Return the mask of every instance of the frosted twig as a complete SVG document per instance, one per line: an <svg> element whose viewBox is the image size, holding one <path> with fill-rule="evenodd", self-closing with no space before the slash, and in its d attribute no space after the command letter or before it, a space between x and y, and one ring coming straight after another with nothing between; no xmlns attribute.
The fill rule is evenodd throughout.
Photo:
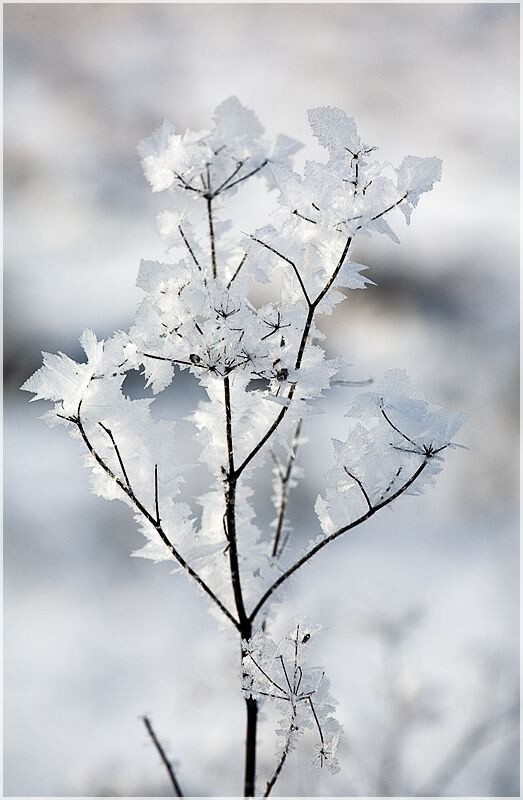
<svg viewBox="0 0 523 800"><path fill-rule="evenodd" d="M82 403L80 399L76 417L69 417L70 421L75 423L88 450L99 465L129 498L135 507L156 530L164 544L178 562L198 584L220 609L236 628L239 628L239 623L209 587L181 555L170 541L159 522L144 506L136 496L131 488L119 478L114 473L101 457L95 449L87 435L81 417L81 409Z"/></svg>
<svg viewBox="0 0 523 800"><path fill-rule="evenodd" d="M290 482L292 471L296 458L302 424L301 418L298 422L294 433L286 469L284 473L279 472L281 486L280 490L281 494L276 525L276 529L273 542L272 553L273 558L278 557L282 554L283 548L283 544L279 549L281 534L286 512Z"/></svg>

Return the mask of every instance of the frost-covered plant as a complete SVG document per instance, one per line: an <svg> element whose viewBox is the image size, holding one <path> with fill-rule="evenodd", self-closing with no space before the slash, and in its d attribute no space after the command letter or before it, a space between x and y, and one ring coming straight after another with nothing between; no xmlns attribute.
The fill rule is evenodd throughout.
<svg viewBox="0 0 523 800"><path fill-rule="evenodd" d="M159 215L159 230L167 249L175 252L174 264L142 261L137 282L145 294L130 329L100 343L90 330L80 338L88 361L79 364L63 354L44 354L44 364L22 388L56 404L44 417L50 424L61 424L84 446L95 494L128 504L147 542L136 554L156 561L169 560L188 574L208 598L210 608L235 628L241 640L242 685L247 711L244 796L255 795L257 723L259 703L275 702L281 714L278 733L283 738L275 771L265 787L267 797L303 729L311 728L317 737L317 765L337 770L335 752L340 733L323 669L305 667L310 639L317 634L302 621L278 643L270 639L268 614L281 586L304 564L327 545L406 493L420 493L441 469L444 455L465 418L430 404L411 387L404 372L390 371L376 390L361 392L347 413L347 429L334 444L334 460L326 488L314 506L322 529L296 558L296 548L285 548L291 531L286 515L288 493L301 474L295 464L303 432L344 361L326 358L316 319L344 300L343 289L360 289L372 282L361 273L367 268L351 261L350 251L356 237L380 233L399 241L386 220L390 211L399 207L408 221L420 198L440 177L440 160L406 156L398 168L373 160L374 148L361 141L354 120L339 109L324 107L308 112L312 132L329 153L326 162L306 161L303 176L291 170L290 159L300 145L281 135L270 148L255 114L232 97L216 108L211 129L178 134L168 122L139 146L144 172L154 191L168 191L173 205ZM208 395L191 414L202 462L210 475L206 493L195 501L202 507L201 518L182 496L184 466L177 462L175 424L152 417L150 399L131 399L121 390L127 372L140 369L155 395L166 389L182 369L191 373ZM262 227L237 241L223 213L228 200L255 174L278 191L278 225ZM257 527L250 486L254 470L271 464L275 517L272 529L264 532ZM254 282L273 283L279 293L278 301L257 305L249 298Z"/></svg>

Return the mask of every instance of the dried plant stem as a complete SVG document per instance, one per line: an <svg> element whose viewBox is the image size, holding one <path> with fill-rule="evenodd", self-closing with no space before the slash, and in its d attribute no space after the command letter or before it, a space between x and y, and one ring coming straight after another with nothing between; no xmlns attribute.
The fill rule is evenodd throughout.
<svg viewBox="0 0 523 800"><path fill-rule="evenodd" d="M288 578L322 549L344 533L358 526L370 518L381 509L388 505L400 496L419 476L425 468L430 458L426 456L421 464L407 481L394 493L387 498L373 506L363 515L352 522L342 527L322 540L292 566L288 569L271 585L258 602L250 615L250 620L253 621L261 609L269 598Z"/></svg>
<svg viewBox="0 0 523 800"><path fill-rule="evenodd" d="M106 463L95 449L86 433L81 416L82 401L79 402L76 417L69 417L69 421L76 425L88 450L99 465L127 496L135 507L155 529L162 541L179 564L198 584L236 628L239 629L239 623L205 582L185 560L177 550L166 534L161 524L144 506L136 496L132 488L121 480Z"/></svg>
<svg viewBox="0 0 523 800"><path fill-rule="evenodd" d="M272 557L275 558L281 556L285 542L280 546L280 542L287 506L291 475L296 458L302 424L301 418L297 423L292 442L286 469L284 473L280 475L281 487L281 496L272 551Z"/></svg>
<svg viewBox="0 0 523 800"><path fill-rule="evenodd" d="M175 795L182 798L184 796L171 763L168 758L156 734L148 717L144 716L142 719L145 727L162 761L169 775L169 777L173 786Z"/></svg>
<svg viewBox="0 0 523 800"><path fill-rule="evenodd" d="M292 730L294 729L294 721L295 717L293 715L286 738L284 747L278 763L272 776L268 782L263 797L269 797L274 786L279 777L290 751Z"/></svg>

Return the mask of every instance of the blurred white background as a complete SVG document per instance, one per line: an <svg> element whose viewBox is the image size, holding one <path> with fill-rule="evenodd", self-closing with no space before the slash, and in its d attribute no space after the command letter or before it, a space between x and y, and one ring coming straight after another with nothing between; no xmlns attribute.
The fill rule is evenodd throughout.
<svg viewBox="0 0 523 800"><path fill-rule="evenodd" d="M381 157L398 163L405 153L443 157L443 182L421 201L410 228L394 219L402 245L377 237L360 243L354 253L378 286L353 294L325 324L332 353L342 353L354 362L354 378L380 377L386 368L404 367L433 402L471 414L461 440L471 450L452 453L436 488L422 498L408 498L335 546L295 580L284 615L303 613L327 625L317 657L327 668L346 730L340 775L315 777L306 767L305 754L293 754L281 775L282 795L416 794L434 776L436 794L519 796L518 743L511 719L491 729L481 749L462 737L514 703L518 678L517 488L518 484L518 4L149 4L4 5L5 145L5 795L163 795L170 789L138 717L148 711L179 766L179 776L187 795L231 795L240 790L243 723L235 640L220 632L191 585L165 568L127 556L141 541L125 508L91 497L76 444L38 421L44 409L17 389L40 363L40 349L79 356L78 336L85 325L102 337L129 325L140 294L133 286L140 258L165 259L155 228L155 216L167 199L149 194L134 146L167 116L181 129L205 127L216 104L233 93L256 111L271 135L284 131L308 144L297 160L321 155L307 131L306 108L336 104L355 116L365 140L380 147ZM311 509L330 456L329 436L338 432L349 396L334 389L321 422L301 454L309 474L290 504L305 536L315 531ZM245 188L234 205L243 231L263 223L269 208L261 182ZM182 417L196 400L192 384L181 382L161 400L160 411ZM269 725L261 729L260 786L274 764L274 735ZM457 767L436 774L449 754L457 755ZM419 619L409 632L406 620L416 610ZM409 721L409 708L428 713Z"/></svg>

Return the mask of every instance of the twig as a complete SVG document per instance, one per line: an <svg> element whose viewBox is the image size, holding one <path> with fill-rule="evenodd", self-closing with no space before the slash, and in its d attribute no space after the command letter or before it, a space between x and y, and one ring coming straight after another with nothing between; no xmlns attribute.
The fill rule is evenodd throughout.
<svg viewBox="0 0 523 800"><path fill-rule="evenodd" d="M100 427L106 432L109 437L111 441L119 462L124 478L128 488L131 488L129 480L120 452L113 435L111 430L106 427L100 422L98 423Z"/></svg>
<svg viewBox="0 0 523 800"><path fill-rule="evenodd" d="M233 282L236 278L240 271L247 257L247 253L244 253L244 254L240 262L233 275L229 281L226 288L229 290Z"/></svg>
<svg viewBox="0 0 523 800"><path fill-rule="evenodd" d="M349 236L344 246L343 251L330 279L314 301L309 306L295 364L295 370L299 369L302 361L316 309L332 285L338 274L344 262L350 247L352 240L352 236ZM251 451L236 471L236 475L238 478L250 462L261 449L278 427L285 416L290 405L290 403L283 407L274 421L258 443ZM296 389L296 384L291 384L287 398L291 402Z"/></svg>
<svg viewBox="0 0 523 800"><path fill-rule="evenodd" d="M271 678L268 674L258 663L250 653L247 653L248 657L250 658L257 668L272 685L279 690L285 695L285 690L275 681Z"/></svg>
<svg viewBox="0 0 523 800"><path fill-rule="evenodd" d="M181 555L176 549L164 531L161 525L155 518L144 506L136 496L133 490L116 475L100 456L93 446L86 433L81 417L82 400L80 400L76 417L71 417L70 421L75 423L88 450L99 465L127 496L135 507L156 530L162 541L176 560L214 602L237 629L239 629L239 623L209 587Z"/></svg>
<svg viewBox="0 0 523 800"><path fill-rule="evenodd" d="M208 194L206 198L207 214L208 218L209 234L211 250L211 257L212 275L215 280L217 276L216 260L215 243L215 239L212 208L212 195Z"/></svg>
<svg viewBox="0 0 523 800"><path fill-rule="evenodd" d="M279 655L279 659L281 662L282 668L287 684L289 688L289 697L292 697L294 693L288 675L285 665L284 660L282 655Z"/></svg>
<svg viewBox="0 0 523 800"><path fill-rule="evenodd" d="M156 518L158 525L161 522L159 508L159 503L158 480L158 466L159 465L155 464L154 471L154 478L155 500L155 506Z"/></svg>
<svg viewBox="0 0 523 800"><path fill-rule="evenodd" d="M322 729L313 704L312 699L311 697L307 697L310 706L318 729L321 745L324 746L324 738Z"/></svg>
<svg viewBox="0 0 523 800"><path fill-rule="evenodd" d="M292 267L303 293L309 307L311 306L311 302L299 271L295 263L291 259L284 255L274 248L256 237L251 235L251 239L271 252L287 263Z"/></svg>
<svg viewBox="0 0 523 800"><path fill-rule="evenodd" d="M288 461L286 469L284 473L279 472L281 484L281 495L280 506L278 512L276 528L272 551L272 557L279 557L283 551L283 547L278 551L287 505L290 480L298 449L300 432L301 432L302 420L300 419L297 424L294 434Z"/></svg>
<svg viewBox="0 0 523 800"><path fill-rule="evenodd" d="M415 447L418 448L417 443L410 438L399 429L390 419L385 411L383 407L383 399L381 400L380 409L381 413L391 428L397 432L400 436Z"/></svg>
<svg viewBox="0 0 523 800"><path fill-rule="evenodd" d="M172 766L162 746L157 737L148 716L143 716L142 719L146 729L163 763L169 775L176 796L180 797L184 796Z"/></svg>
<svg viewBox="0 0 523 800"><path fill-rule="evenodd" d="M310 218L302 214L295 209L292 213L298 217L299 218L303 220L313 224L317 224L317 221Z"/></svg>
<svg viewBox="0 0 523 800"><path fill-rule="evenodd" d="M281 757L272 776L268 782L263 797L269 797L270 794L281 772L290 751L291 740L291 736L294 729L294 724L295 714L294 712L288 731L284 748Z"/></svg>
<svg viewBox="0 0 523 800"><path fill-rule="evenodd" d="M239 161L235 169L229 177L225 179L221 185L216 189L214 191L214 196L217 196L226 186L238 173L244 165L245 161Z"/></svg>
<svg viewBox="0 0 523 800"><path fill-rule="evenodd" d="M350 478L356 482L364 496L368 506L369 510L372 510L372 505L368 494L361 481L344 466L343 468L346 473Z"/></svg>
<svg viewBox="0 0 523 800"><path fill-rule="evenodd" d="M196 257L194 252L181 226L182 225L178 225L178 229L183 241L193 260L199 271L202 272L202 269L200 264Z"/></svg>
<svg viewBox="0 0 523 800"><path fill-rule="evenodd" d="M318 552L326 546L344 533L358 526L367 520L380 510L395 500L417 479L424 469L429 461L429 457L425 457L423 461L406 483L392 495L377 504L370 509L362 516L350 523L342 527L322 540L292 566L288 569L271 585L258 602L249 616L252 622L265 603L274 592L295 572L308 561Z"/></svg>
<svg viewBox="0 0 523 800"><path fill-rule="evenodd" d="M269 160L265 159L260 165L244 176L223 187L221 190L221 192L227 191L240 183L246 180L257 173L266 166Z"/></svg>
<svg viewBox="0 0 523 800"><path fill-rule="evenodd" d="M396 207L407 198L408 194L408 190L401 198L391 205L376 215L372 217L370 221L374 221L381 217Z"/></svg>

